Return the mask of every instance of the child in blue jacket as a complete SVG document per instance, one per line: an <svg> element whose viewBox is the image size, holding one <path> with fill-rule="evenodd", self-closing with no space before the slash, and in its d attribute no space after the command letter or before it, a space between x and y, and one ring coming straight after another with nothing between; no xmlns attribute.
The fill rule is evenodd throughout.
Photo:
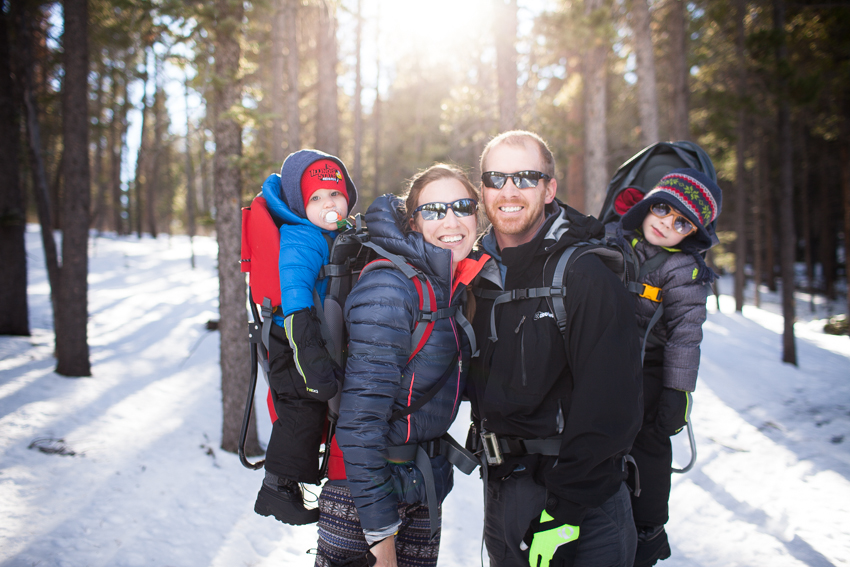
<svg viewBox="0 0 850 567"><path fill-rule="evenodd" d="M327 351L314 305L314 289L323 301L327 286L326 278L319 279L319 271L329 260L330 245L336 235L337 221L345 218L357 199L356 189L341 159L316 150L304 149L289 155L283 163L280 175L273 174L264 182L262 193L272 217L280 227L280 269L281 306L274 311L269 343L269 378L276 418L273 424L265 461L265 477L255 504L255 512L291 524L306 524L318 521L319 510L305 508L299 482L319 484L318 453L327 412L327 403L338 391L343 372Z"/></svg>

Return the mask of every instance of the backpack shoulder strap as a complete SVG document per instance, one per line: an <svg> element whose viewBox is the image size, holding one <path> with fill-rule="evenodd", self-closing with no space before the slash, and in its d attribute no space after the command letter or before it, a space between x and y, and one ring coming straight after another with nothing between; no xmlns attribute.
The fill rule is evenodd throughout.
<svg viewBox="0 0 850 567"><path fill-rule="evenodd" d="M664 345L659 341L654 341L654 336L650 335L651 331L655 325L660 319L664 312L663 297L663 290L659 288L635 281L629 283L628 289L641 297L648 299L658 304L643 333L641 348L641 363L645 357L645 352L647 341L653 344ZM673 253L662 248L657 254L639 266L638 279L642 279L648 274L660 268L664 263Z"/></svg>
<svg viewBox="0 0 850 567"><path fill-rule="evenodd" d="M391 253L371 242L366 241L362 244L372 249L381 257L365 265L359 276L375 269L386 268L395 268L399 270L407 277L412 280L419 296L419 313L411 337L411 352L408 362L420 351L427 341L437 320L445 318L454 317L458 311L457 306L438 309L434 309L437 302L433 286L427 275L404 261L401 257Z"/></svg>
<svg viewBox="0 0 850 567"><path fill-rule="evenodd" d="M571 259L579 248L576 246L569 246L561 251L556 265L552 283L552 289L558 288L563 289L561 297L565 296L565 279L567 270ZM563 336L566 332L567 316L565 307L563 301L552 301L551 303L558 327Z"/></svg>

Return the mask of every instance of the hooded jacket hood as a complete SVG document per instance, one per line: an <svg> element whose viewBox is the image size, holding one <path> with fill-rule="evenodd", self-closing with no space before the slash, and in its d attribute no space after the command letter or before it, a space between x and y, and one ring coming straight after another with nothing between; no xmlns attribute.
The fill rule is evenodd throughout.
<svg viewBox="0 0 850 567"><path fill-rule="evenodd" d="M357 201L357 190L344 164L339 158L314 149L303 149L289 155L283 162L280 175L275 174L265 181L263 188L263 195L273 216L289 224L302 224L307 221L300 183L304 171L315 161L326 159L335 162L340 168L346 185L349 212L353 209ZM271 182L272 177L277 177L279 182L276 192Z"/></svg>

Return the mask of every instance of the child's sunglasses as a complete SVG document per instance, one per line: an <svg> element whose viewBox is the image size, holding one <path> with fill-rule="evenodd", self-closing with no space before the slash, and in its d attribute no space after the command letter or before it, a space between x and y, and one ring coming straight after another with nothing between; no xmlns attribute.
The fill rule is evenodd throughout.
<svg viewBox="0 0 850 567"><path fill-rule="evenodd" d="M423 220L429 221L434 220L442 220L446 215L450 208L458 218L473 215L477 211L478 203L474 199L468 198L463 198L450 203L435 202L423 204L412 211L411 217L419 212Z"/></svg>
<svg viewBox="0 0 850 567"><path fill-rule="evenodd" d="M509 177L518 189L524 189L536 187L540 179L546 180L551 179L550 175L537 171L521 171L509 174L493 171L487 171L482 174L481 178L485 187L498 189L502 189Z"/></svg>
<svg viewBox="0 0 850 567"><path fill-rule="evenodd" d="M674 216L673 227L676 232L683 236L687 236L698 229L692 222L682 215L674 210L671 206L665 203L655 203L650 208L651 213L657 217L662 218L672 215Z"/></svg>

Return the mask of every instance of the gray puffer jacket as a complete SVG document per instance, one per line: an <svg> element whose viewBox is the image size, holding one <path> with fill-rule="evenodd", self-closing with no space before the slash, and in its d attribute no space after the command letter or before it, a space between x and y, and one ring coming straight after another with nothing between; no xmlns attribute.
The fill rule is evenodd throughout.
<svg viewBox="0 0 850 567"><path fill-rule="evenodd" d="M646 364L661 363L663 367L663 386L691 392L695 390L700 358L700 344L702 340L702 325L706 319L706 302L709 285L696 283L698 263L691 254L677 252L673 254L655 270L647 274L640 282L663 289L663 317L653 326L652 335L667 343L663 347L646 345ZM662 248L651 244L636 234L629 234L630 242L642 264L660 252ZM645 298L636 297L637 323L644 330L659 304Z"/></svg>
<svg viewBox="0 0 850 567"><path fill-rule="evenodd" d="M412 462L398 464L387 461L386 447L422 442L442 436L456 417L467 375L471 353L468 338L452 318L438 319L426 344L410 362L411 336L419 311L419 296L414 283L396 268L370 270L362 276L347 298L344 313L349 332L349 350L336 439L343 453L347 479L367 540L385 537L399 525L398 503L427 502L422 474ZM400 211L404 203L395 195L384 195L376 200L364 215L371 241L398 255L430 277L439 309L460 302L458 295L451 301L451 252L426 243L420 233L403 234L399 227L407 221ZM452 468L442 455L431 459L438 501L442 502L452 487ZM424 395L447 372L450 378L437 394L415 413L390 423L389 418L394 411L405 408Z"/></svg>

